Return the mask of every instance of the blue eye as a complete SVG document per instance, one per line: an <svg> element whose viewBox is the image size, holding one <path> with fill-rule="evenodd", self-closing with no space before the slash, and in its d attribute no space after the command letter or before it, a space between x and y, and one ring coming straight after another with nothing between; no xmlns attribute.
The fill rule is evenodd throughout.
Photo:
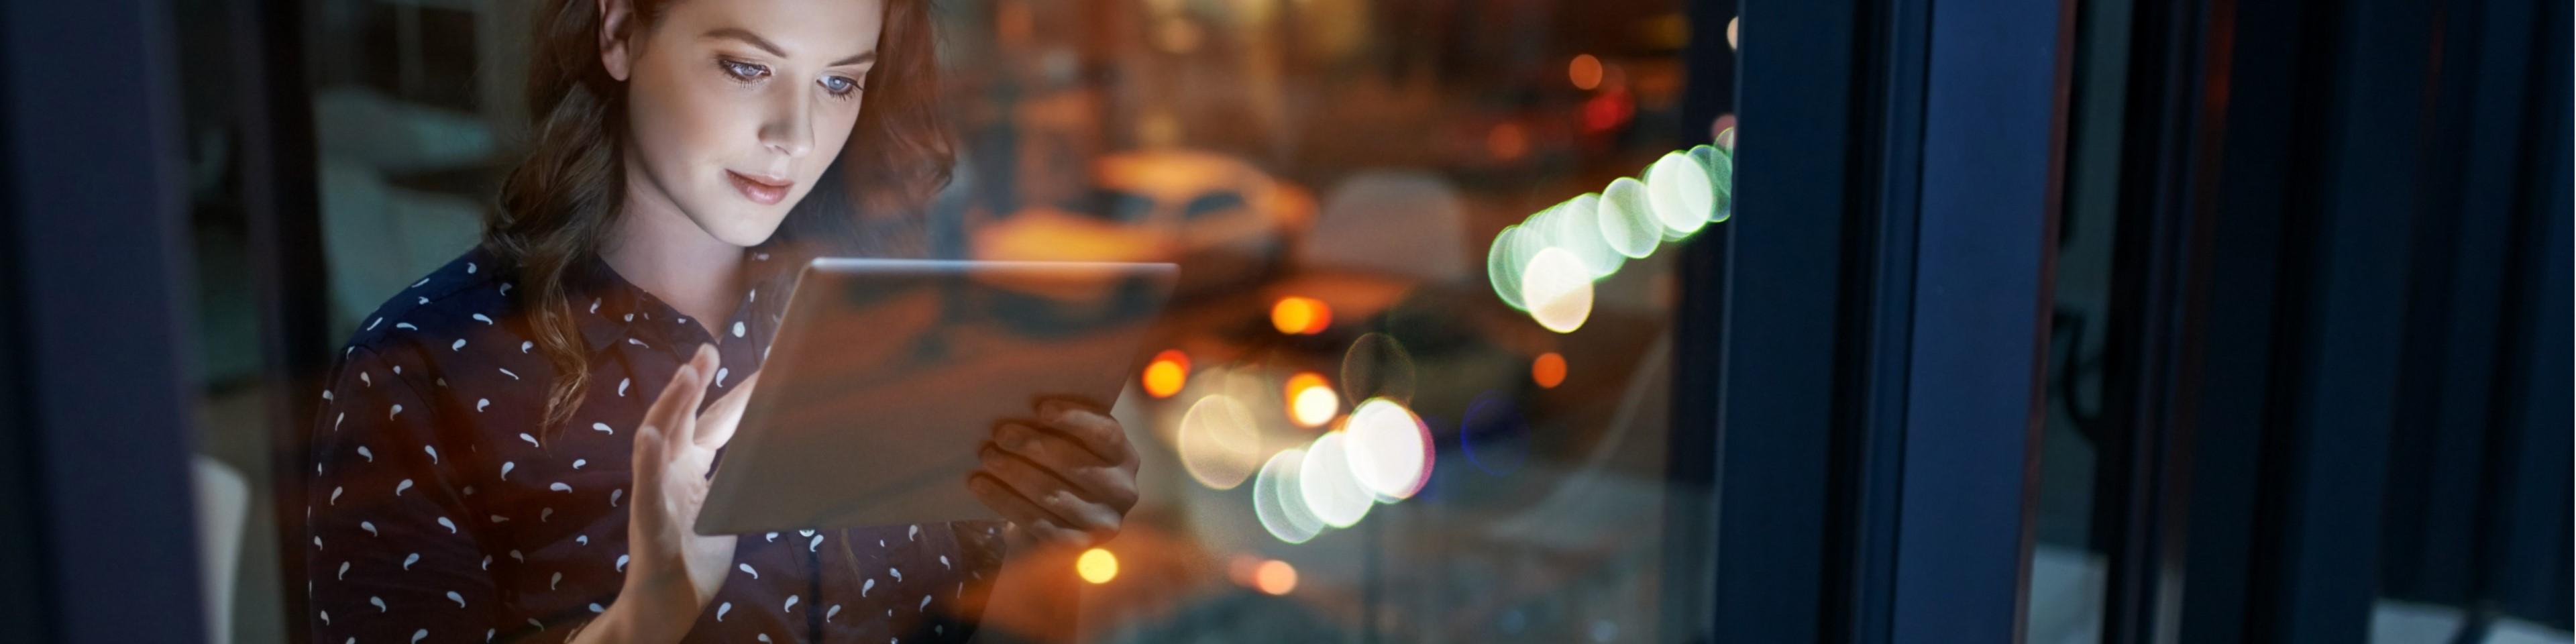
<svg viewBox="0 0 2576 644"><path fill-rule="evenodd" d="M727 74L734 77L738 80L747 81L755 80L768 74L768 68L757 64L745 63L728 60L719 60L719 64Z"/></svg>
<svg viewBox="0 0 2576 644"><path fill-rule="evenodd" d="M846 96L855 91L861 89L853 79L840 76L826 76L819 81L827 91L835 96Z"/></svg>

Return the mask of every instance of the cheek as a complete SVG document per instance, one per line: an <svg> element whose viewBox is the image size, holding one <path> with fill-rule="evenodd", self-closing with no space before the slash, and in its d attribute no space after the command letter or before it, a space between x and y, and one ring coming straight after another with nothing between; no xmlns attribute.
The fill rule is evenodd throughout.
<svg viewBox="0 0 2576 644"><path fill-rule="evenodd" d="M830 160L840 158L849 145L859 108L865 99L841 104L848 106L830 114L829 118L816 123L816 147L813 158L821 160L804 169L809 180L820 175L824 166L828 166Z"/></svg>
<svg viewBox="0 0 2576 644"><path fill-rule="evenodd" d="M742 121L741 108L731 100L731 87L717 86L703 79L692 79L682 70L666 66L653 69L649 77L639 71L629 90L630 134L637 143L648 165L666 172L684 170L702 160L722 158L724 142L729 139L726 129Z"/></svg>

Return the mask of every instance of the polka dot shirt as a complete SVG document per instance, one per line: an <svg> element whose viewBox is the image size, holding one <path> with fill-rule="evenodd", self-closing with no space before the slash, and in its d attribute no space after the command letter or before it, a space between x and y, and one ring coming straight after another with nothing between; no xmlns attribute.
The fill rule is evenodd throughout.
<svg viewBox="0 0 2576 644"><path fill-rule="evenodd" d="M514 270L478 248L404 289L366 319L339 359L310 432L306 551L313 641L318 643L562 641L617 598L628 563L626 543L633 432L653 399L700 344L716 343L723 359L706 395L709 404L760 368L795 264L755 252L744 258L749 287L730 320L703 326L625 280L596 258L569 270L566 289L592 375L571 422L551 430L539 427L554 369L533 341ZM938 642L970 638L974 615L959 612L969 591L994 575L1001 557L999 523L974 522L751 534L739 539L733 569L686 636L689 642Z"/></svg>

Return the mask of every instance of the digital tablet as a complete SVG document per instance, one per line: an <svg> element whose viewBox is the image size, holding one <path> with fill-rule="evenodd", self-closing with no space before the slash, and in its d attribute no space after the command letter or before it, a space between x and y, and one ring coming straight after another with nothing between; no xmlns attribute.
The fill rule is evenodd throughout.
<svg viewBox="0 0 2576 644"><path fill-rule="evenodd" d="M1178 270L1167 263L940 261L821 258L803 267L740 425L720 458L695 529L698 534L715 535L999 518L969 492L964 481L979 465L977 451L1003 419L1034 419L1036 401L1053 396L1112 403L1140 364L1140 344L1170 295Z"/></svg>

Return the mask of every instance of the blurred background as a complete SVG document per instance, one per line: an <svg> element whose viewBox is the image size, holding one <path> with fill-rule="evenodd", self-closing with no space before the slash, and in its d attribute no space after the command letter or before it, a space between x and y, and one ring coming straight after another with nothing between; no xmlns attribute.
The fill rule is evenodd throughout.
<svg viewBox="0 0 2576 644"><path fill-rule="evenodd" d="M1818 641L2569 642L2571 595L2568 6L2534 0L2066 2L1543 0L944 0L936 4L959 172L928 213L938 258L1179 261L1185 281L1115 410L1144 454L1144 498L1124 534L1083 565L1082 638L1102 642L1601 642ZM470 246L523 139L526 0L140 0L6 9L7 229L0 237L0 396L6 568L10 630L59 641L303 641L297 499L307 391L373 303ZM1736 123L1752 131L1737 173Z"/></svg>

